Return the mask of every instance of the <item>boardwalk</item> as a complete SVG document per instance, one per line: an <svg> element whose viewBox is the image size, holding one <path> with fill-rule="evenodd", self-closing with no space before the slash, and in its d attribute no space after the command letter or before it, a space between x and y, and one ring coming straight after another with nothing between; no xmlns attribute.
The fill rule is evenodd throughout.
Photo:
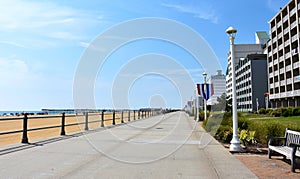
<svg viewBox="0 0 300 179"><path fill-rule="evenodd" d="M183 112L176 112L129 123L109 128L102 128L98 130L89 132L83 135L76 135L54 138L34 143L29 145L21 144L4 148L0 148L0 159L1 163L0 168L1 177L5 178L9 177L18 178L194 178L257 178L254 174L210 136L196 123Z"/></svg>

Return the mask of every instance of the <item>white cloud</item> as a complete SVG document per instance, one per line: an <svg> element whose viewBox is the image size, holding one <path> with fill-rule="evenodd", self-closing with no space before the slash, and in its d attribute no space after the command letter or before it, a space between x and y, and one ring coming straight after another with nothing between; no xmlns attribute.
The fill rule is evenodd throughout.
<svg viewBox="0 0 300 179"><path fill-rule="evenodd" d="M25 45L11 41L0 41L0 44L9 45L21 48L27 48Z"/></svg>
<svg viewBox="0 0 300 179"><path fill-rule="evenodd" d="M213 8L206 3L207 4L200 4L194 5L196 4L191 5L173 4L167 4L163 3L162 6L173 9L177 11L182 13L186 13L191 14L198 18L210 21L213 23L217 24L219 19L215 12Z"/></svg>
<svg viewBox="0 0 300 179"><path fill-rule="evenodd" d="M84 30L90 25L97 23L99 23L99 19L97 19L98 13L97 15L70 7L68 7L51 2L39 1L8 0L2 0L0 3L0 31L2 34L9 33L14 33L18 36L18 40L21 41L21 40L25 41L28 39L32 40L37 39L42 39L43 37L56 39L69 40L85 39L85 36L81 35ZM17 44L25 44L19 42ZM6 39L7 42L11 39ZM62 43L63 41L59 42Z"/></svg>

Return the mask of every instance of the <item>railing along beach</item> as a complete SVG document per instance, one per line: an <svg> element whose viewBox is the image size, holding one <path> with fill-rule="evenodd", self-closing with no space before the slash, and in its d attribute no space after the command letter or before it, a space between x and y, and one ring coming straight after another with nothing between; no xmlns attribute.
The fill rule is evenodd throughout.
<svg viewBox="0 0 300 179"><path fill-rule="evenodd" d="M141 119L148 118L148 117L161 114L162 111L160 109L156 109L146 108L148 109L130 110L103 110L95 112L96 111L81 111L76 114L68 114L62 113L58 115L36 115L32 116L25 113L21 116L15 117L17 116L10 117L0 118L0 126L2 122L9 122L22 121L22 129L4 131L0 131L0 136L19 133L22 133L21 143L29 143L28 132L45 130L49 129L60 128L60 132L56 135L66 135L66 128L72 126L80 126L81 131L86 131L90 130L90 124L94 123L95 124L99 123L96 128L103 128L107 126L111 126ZM60 123L53 125L49 125L38 127L29 127L31 122L36 119L40 120L49 119L60 119ZM76 122L67 123L68 118L76 118ZM93 118L97 118L96 120L91 119Z"/></svg>

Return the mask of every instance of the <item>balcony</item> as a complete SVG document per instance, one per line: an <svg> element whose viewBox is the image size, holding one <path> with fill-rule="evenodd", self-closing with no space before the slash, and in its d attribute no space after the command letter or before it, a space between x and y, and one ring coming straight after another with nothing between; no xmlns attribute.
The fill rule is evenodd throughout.
<svg viewBox="0 0 300 179"><path fill-rule="evenodd" d="M284 86L285 84L285 80L281 80L283 81L280 81L280 86Z"/></svg>
<svg viewBox="0 0 300 179"><path fill-rule="evenodd" d="M274 72L274 76L277 76L279 73L279 71L277 70L275 71Z"/></svg>
<svg viewBox="0 0 300 179"><path fill-rule="evenodd" d="M285 16L284 16L282 21L284 22L288 20L289 16L287 15Z"/></svg>
<svg viewBox="0 0 300 179"><path fill-rule="evenodd" d="M299 82L300 82L300 76L296 76L292 79L294 79L294 83Z"/></svg>
<svg viewBox="0 0 300 179"><path fill-rule="evenodd" d="M288 40L284 42L284 45L285 47L290 44L290 39L288 39Z"/></svg>
<svg viewBox="0 0 300 179"><path fill-rule="evenodd" d="M294 22L290 25L290 27L291 29L295 28L297 25L297 21L296 21Z"/></svg>
<svg viewBox="0 0 300 179"><path fill-rule="evenodd" d="M289 27L286 27L284 30L284 34L288 33L289 31Z"/></svg>
<svg viewBox="0 0 300 179"><path fill-rule="evenodd" d="M295 69L299 67L299 62L295 62L294 64L293 62L293 69Z"/></svg>
<svg viewBox="0 0 300 179"><path fill-rule="evenodd" d="M280 32L277 37L279 39L284 35L282 34L284 33Z"/></svg>
<svg viewBox="0 0 300 179"><path fill-rule="evenodd" d="M283 44L281 44L280 46L279 44L278 50L281 51L279 50L283 49Z"/></svg>
<svg viewBox="0 0 300 179"><path fill-rule="evenodd" d="M297 35L296 33L293 37L292 35L292 42L296 41L297 39Z"/></svg>
<svg viewBox="0 0 300 179"><path fill-rule="evenodd" d="M272 27L271 31L274 32L276 30L276 26Z"/></svg>
<svg viewBox="0 0 300 179"><path fill-rule="evenodd" d="M289 66L286 66L285 70L286 68L286 72L290 71L291 69L291 65L287 65Z"/></svg>
<svg viewBox="0 0 300 179"><path fill-rule="evenodd" d="M275 59L273 63L275 65L279 64L278 63L278 59Z"/></svg>
<svg viewBox="0 0 300 179"><path fill-rule="evenodd" d="M274 87L279 87L279 82L275 82Z"/></svg>
<svg viewBox="0 0 300 179"><path fill-rule="evenodd" d="M290 97L294 96L294 91L290 91L286 92L286 97Z"/></svg>
<svg viewBox="0 0 300 179"><path fill-rule="evenodd" d="M284 70L286 69L282 68L279 70L281 75L283 73L286 71Z"/></svg>
<svg viewBox="0 0 300 179"><path fill-rule="evenodd" d="M291 54L290 52L289 52L285 54L285 59L286 59L290 58Z"/></svg>
<svg viewBox="0 0 300 179"><path fill-rule="evenodd" d="M300 94L300 90L294 90L294 95L297 96L295 95L299 96Z"/></svg>
<svg viewBox="0 0 300 179"><path fill-rule="evenodd" d="M273 54L276 54L277 52L277 48L274 48L273 50Z"/></svg>
<svg viewBox="0 0 300 179"><path fill-rule="evenodd" d="M277 22L277 28L280 28L281 24L282 26L282 21L278 21L280 22Z"/></svg>
<svg viewBox="0 0 300 179"><path fill-rule="evenodd" d="M273 56L271 55L273 54L271 50L268 54L268 57Z"/></svg>
<svg viewBox="0 0 300 179"><path fill-rule="evenodd" d="M273 77L274 76L273 73L269 73L269 78Z"/></svg>
<svg viewBox="0 0 300 179"><path fill-rule="evenodd" d="M280 56L279 58L279 62L285 61L284 60L284 56Z"/></svg>
<svg viewBox="0 0 300 179"><path fill-rule="evenodd" d="M290 79L286 79L287 85L293 83L293 78L288 78Z"/></svg>
<svg viewBox="0 0 300 179"><path fill-rule="evenodd" d="M270 83L270 88L274 88L274 83L272 83L271 85Z"/></svg>
<svg viewBox="0 0 300 179"><path fill-rule="evenodd" d="M283 92L279 94L281 98L286 97L287 96L286 92Z"/></svg>
<svg viewBox="0 0 300 179"><path fill-rule="evenodd" d="M295 8L293 8L290 12L290 17L291 17L296 13L297 9Z"/></svg>

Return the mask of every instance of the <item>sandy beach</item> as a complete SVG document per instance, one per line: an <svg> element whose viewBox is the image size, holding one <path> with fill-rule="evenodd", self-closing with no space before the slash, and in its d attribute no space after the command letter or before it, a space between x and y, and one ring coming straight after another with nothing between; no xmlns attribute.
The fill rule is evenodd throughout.
<svg viewBox="0 0 300 179"><path fill-rule="evenodd" d="M40 116L34 115L36 116L29 116L28 123L28 129L44 127L51 126L56 126L61 125L61 121L62 119L61 115L55 115L56 117L49 117L54 115L46 115ZM33 131L28 131L28 138L29 142L36 140L50 137L59 136L62 128L58 128L48 129ZM5 132L17 130L23 130L23 119L17 120L9 120L5 121L0 119L0 132ZM12 144L21 143L22 137L22 132L19 133L0 135L0 146L3 146ZM81 123L85 121L85 116L79 115L80 116L70 115L66 115L65 120L65 124L68 125L68 124ZM75 132L84 131L85 124L77 125L79 124L71 126L66 126L65 129L66 134L70 134ZM105 113L104 118L104 125L107 126L112 125L112 113ZM89 121L94 121L101 120L101 114L99 113L97 114L93 114L88 117ZM101 127L101 121L97 122L91 123L88 124L89 129L95 129ZM121 114L116 113L115 117L116 117L115 123L120 125L121 121ZM124 121L127 122L128 120L128 113L124 113L123 116ZM2 115L1 119L14 118L22 118L22 116L18 117L14 116L10 117L3 117ZM134 120L133 114L131 114L131 120ZM138 118L137 113L136 115L136 121ZM39 118L31 118L33 117L41 117Z"/></svg>

